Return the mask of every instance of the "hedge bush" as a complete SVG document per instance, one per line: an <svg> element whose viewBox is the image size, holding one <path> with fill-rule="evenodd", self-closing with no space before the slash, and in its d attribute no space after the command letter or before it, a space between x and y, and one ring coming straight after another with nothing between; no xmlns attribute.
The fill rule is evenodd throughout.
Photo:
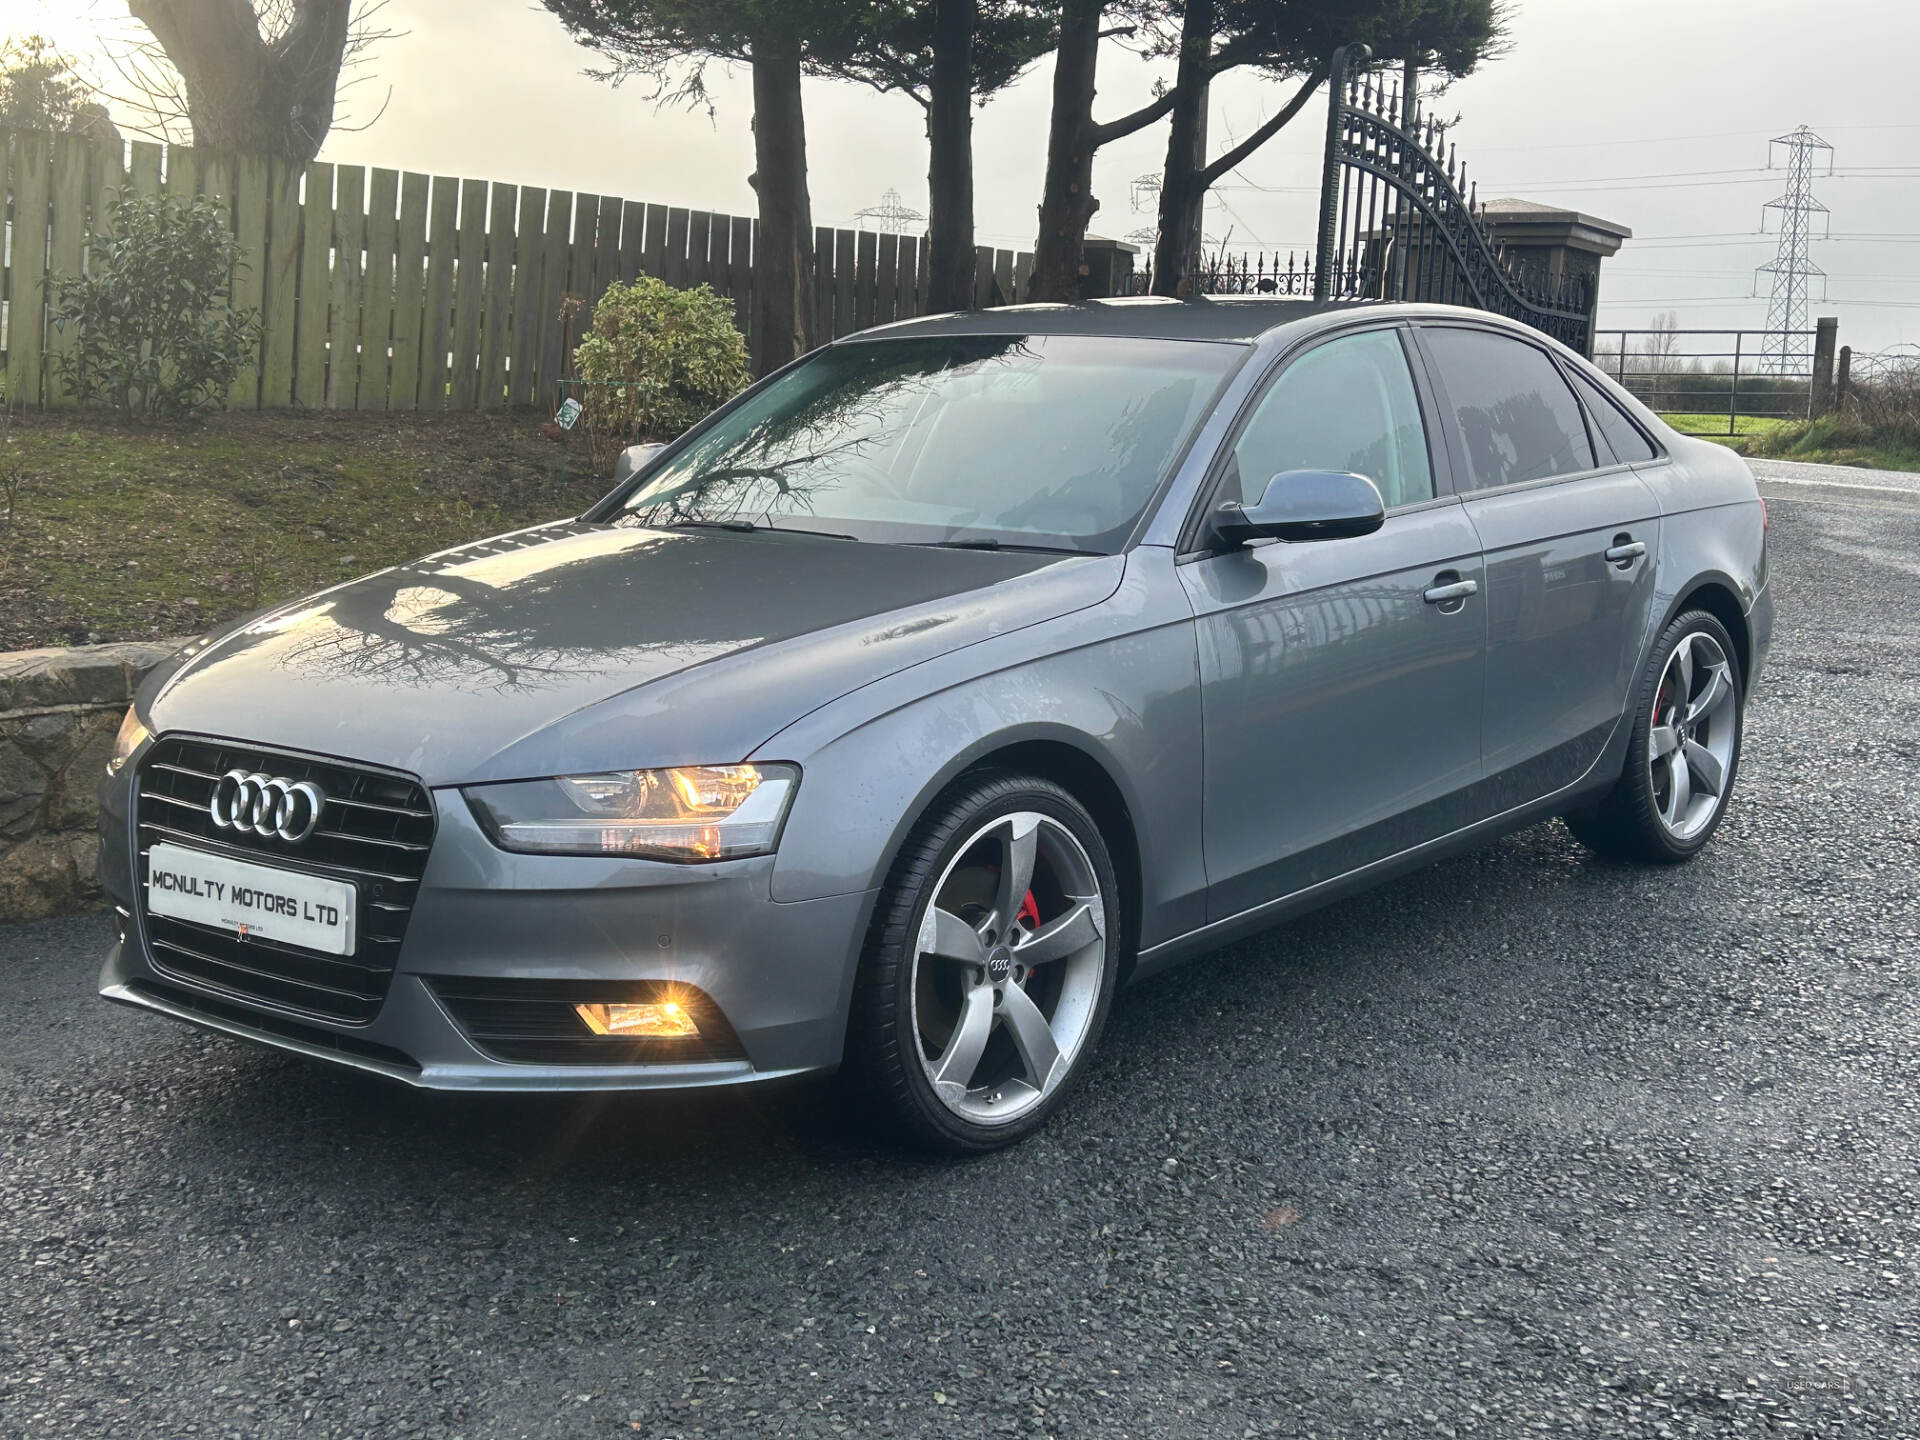
<svg viewBox="0 0 1920 1440"><path fill-rule="evenodd" d="M120 194L111 207L111 231L89 240L89 274L53 276L50 318L56 329L77 331L76 345L49 358L55 372L81 404L103 402L132 418L179 418L222 405L238 370L250 361L260 331L257 311L236 312L230 306L230 278L242 257L221 210L212 199Z"/></svg>
<svg viewBox="0 0 1920 1440"><path fill-rule="evenodd" d="M643 274L631 282L611 284L596 304L590 329L573 354L594 462L609 472L620 449L635 442L671 440L746 386L750 378L745 340L734 324L732 302L703 284L685 291Z"/></svg>

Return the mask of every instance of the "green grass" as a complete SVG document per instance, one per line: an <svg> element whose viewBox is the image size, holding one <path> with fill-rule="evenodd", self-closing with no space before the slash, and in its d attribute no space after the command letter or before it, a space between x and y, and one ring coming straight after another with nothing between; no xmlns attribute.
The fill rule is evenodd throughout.
<svg viewBox="0 0 1920 1440"><path fill-rule="evenodd" d="M1767 457L1865 468L1920 472L1920 427L1912 423L1872 425L1852 416L1830 415L1808 422L1797 422L1777 428L1760 439L1750 453Z"/></svg>
<svg viewBox="0 0 1920 1440"><path fill-rule="evenodd" d="M1662 418L1681 432L1728 446L1743 455L1890 470L1920 471L1920 437L1909 427L1872 427L1852 418L1831 416L1812 421L1746 416L1738 417L1732 435L1727 434L1727 415L1692 412L1662 412Z"/></svg>
<svg viewBox="0 0 1920 1440"><path fill-rule="evenodd" d="M1713 431L1723 435L1728 432L1728 416L1724 413L1676 412L1661 412L1662 418L1675 428L1687 433L1706 435ZM1746 435L1766 433L1793 422L1777 418L1742 415L1734 418L1732 433L1736 435Z"/></svg>
<svg viewBox="0 0 1920 1440"><path fill-rule="evenodd" d="M231 414L194 426L137 429L97 417L55 413L17 418L0 451L0 649L200 633L221 620L460 542L537 521L578 513L607 489L578 453L543 437L534 419L471 415Z"/></svg>
<svg viewBox="0 0 1920 1440"><path fill-rule="evenodd" d="M1794 422L1777 418L1742 415L1734 418L1730 434L1728 417L1725 413L1689 412L1659 412L1666 422L1683 433L1724 444L1743 454L1751 453L1755 440Z"/></svg>

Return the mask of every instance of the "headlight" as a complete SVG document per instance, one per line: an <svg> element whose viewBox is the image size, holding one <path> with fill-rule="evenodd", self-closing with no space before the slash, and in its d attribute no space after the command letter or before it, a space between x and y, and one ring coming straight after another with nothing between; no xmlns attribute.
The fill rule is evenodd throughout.
<svg viewBox="0 0 1920 1440"><path fill-rule="evenodd" d="M150 732L138 718L134 708L129 706L117 733L111 755L106 768L108 776L117 774L131 757L150 736Z"/></svg>
<svg viewBox="0 0 1920 1440"><path fill-rule="evenodd" d="M501 848L519 852L625 856L688 863L707 862L772 853L798 778L796 766L743 764L616 772L474 787L463 792L483 826Z"/></svg>

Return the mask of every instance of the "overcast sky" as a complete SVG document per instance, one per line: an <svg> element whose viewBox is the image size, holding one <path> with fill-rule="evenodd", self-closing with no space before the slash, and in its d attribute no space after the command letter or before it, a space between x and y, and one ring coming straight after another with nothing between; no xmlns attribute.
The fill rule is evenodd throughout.
<svg viewBox="0 0 1920 1440"><path fill-rule="evenodd" d="M1832 236L1813 250L1832 281L1814 312L1840 315L1842 341L1867 350L1920 340L1920 112L1913 103L1920 6L1915 0L1516 0L1513 53L1453 88L1439 107L1460 117L1456 140L1486 198L1509 194L1578 208L1631 226L1636 234L1603 277L1603 325L1640 325L1669 310L1687 327L1762 326L1768 317L1765 289L1754 299L1753 267L1772 258L1776 241L1760 233L1763 204L1781 191L1783 175L1765 173L1771 138L1808 123L1834 145L1836 173L1815 188L1832 213ZM523 0L393 0L382 20L405 33L378 50L374 77L349 94L348 113L368 120L392 87L384 113L365 131L331 135L321 158L573 189L752 214L750 96L746 72L711 74L715 115L656 108L636 86L616 90L581 73L593 61L544 10ZM815 221L844 225L891 186L916 210L926 209L924 123L917 104L845 84L810 83L806 99ZM1050 57L976 117L977 221L982 243L1030 248L1044 161ZM1208 211L1208 233L1237 245L1308 248L1324 107L1313 106L1226 182ZM126 34L125 0L0 0L0 28L16 34L39 30L77 54L98 57L103 32ZM1162 168L1165 122L1100 152L1094 232L1121 237L1153 221L1131 207L1131 181ZM1288 96L1285 86L1232 76L1216 85L1211 122L1217 144L1248 132ZM1149 99L1157 70L1116 47L1101 56L1099 115L1107 118Z"/></svg>

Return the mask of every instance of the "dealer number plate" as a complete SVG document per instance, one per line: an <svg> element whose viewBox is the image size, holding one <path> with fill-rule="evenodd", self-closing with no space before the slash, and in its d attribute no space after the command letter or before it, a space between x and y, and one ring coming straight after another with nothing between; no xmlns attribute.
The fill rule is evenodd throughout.
<svg viewBox="0 0 1920 1440"><path fill-rule="evenodd" d="M153 845L148 856L147 904L150 913L217 928L248 938L261 938L328 954L347 955L355 950L356 887L350 882L251 863L167 843Z"/></svg>

